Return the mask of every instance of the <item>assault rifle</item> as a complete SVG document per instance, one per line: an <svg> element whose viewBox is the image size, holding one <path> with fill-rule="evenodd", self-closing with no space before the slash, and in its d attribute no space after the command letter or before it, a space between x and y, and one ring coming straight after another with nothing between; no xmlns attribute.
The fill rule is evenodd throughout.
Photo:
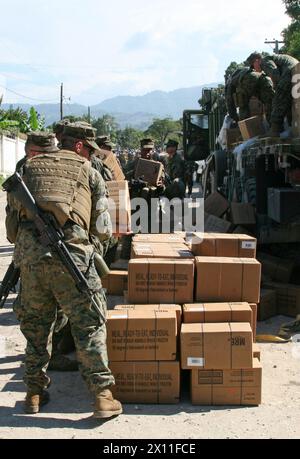
<svg viewBox="0 0 300 459"><path fill-rule="evenodd" d="M22 204L22 205L28 212L38 234L38 238L43 247L47 248L52 254L57 254L59 258L69 273L72 277L77 288L80 292L85 293L88 298L104 323L106 322L102 312L88 284L87 280L74 261L71 254L63 241L64 235L63 231L53 215L45 212L38 208L34 199L19 173L16 173L5 181L2 186L4 191L9 193Z"/></svg>
<svg viewBox="0 0 300 459"><path fill-rule="evenodd" d="M1 284L0 291L0 309L2 309L10 292L14 292L20 276L20 269L15 267L14 262L12 262L8 268L8 269L5 275Z"/></svg>

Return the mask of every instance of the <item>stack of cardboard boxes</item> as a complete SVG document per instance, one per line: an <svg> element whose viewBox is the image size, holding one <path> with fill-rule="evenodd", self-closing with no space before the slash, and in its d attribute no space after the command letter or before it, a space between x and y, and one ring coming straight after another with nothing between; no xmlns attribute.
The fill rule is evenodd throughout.
<svg viewBox="0 0 300 459"><path fill-rule="evenodd" d="M191 396L193 404L210 405L257 405L261 404L262 370L259 351L254 343L256 333L257 307L260 296L261 264L256 260L256 240L248 236L220 234L195 234L191 245L185 244L181 235L143 235L135 237L128 273L128 305L120 305L108 314L108 349L111 366L116 378L116 394L122 402L151 403L178 403L180 395L180 368L191 372Z"/></svg>
<svg viewBox="0 0 300 459"><path fill-rule="evenodd" d="M259 352L253 344L255 339L257 318L257 306L260 296L261 266L256 259L256 239L244 235L204 234L194 234L192 250L196 256L195 297L197 304L184 305L183 323L181 334L181 361L182 369L191 371L191 389L192 403L198 405L259 405L261 401L262 379L262 369L259 359Z"/></svg>
<svg viewBox="0 0 300 459"><path fill-rule="evenodd" d="M177 319L178 309L175 305L166 308L153 305L146 308L141 307L120 307L108 313L107 332L107 343L111 369L116 379L115 396L125 403L160 403L172 404L179 402L180 394L180 365L177 359L178 345L178 328Z"/></svg>

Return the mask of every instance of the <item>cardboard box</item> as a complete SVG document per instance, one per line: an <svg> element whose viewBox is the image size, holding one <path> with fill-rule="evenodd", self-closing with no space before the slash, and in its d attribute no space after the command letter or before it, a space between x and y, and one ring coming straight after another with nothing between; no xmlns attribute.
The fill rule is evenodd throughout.
<svg viewBox="0 0 300 459"><path fill-rule="evenodd" d="M224 196L217 192L215 192L207 197L205 200L204 207L206 213L217 217L221 217L226 213L230 206L229 202L228 201Z"/></svg>
<svg viewBox="0 0 300 459"><path fill-rule="evenodd" d="M263 253L259 252L258 259L262 265L262 274L269 277L274 281L282 282L285 283L289 283L296 263L290 260L286 260Z"/></svg>
<svg viewBox="0 0 300 459"><path fill-rule="evenodd" d="M265 134L266 132L264 124L264 117L260 116L256 116L249 118L239 122L238 124L243 138L243 140L248 140L254 137L260 136Z"/></svg>
<svg viewBox="0 0 300 459"><path fill-rule="evenodd" d="M116 385L112 390L115 397L123 403L152 404L177 404L180 400L180 366L179 362L113 362L109 364L116 381Z"/></svg>
<svg viewBox="0 0 300 459"><path fill-rule="evenodd" d="M124 175L120 164L117 158L114 153L109 151L103 150L102 149L99 155L105 165L112 171L114 181L125 181L125 175Z"/></svg>
<svg viewBox="0 0 300 459"><path fill-rule="evenodd" d="M196 257L196 287L195 302L239 302L258 303L260 298L261 266L256 259L208 257Z"/></svg>
<svg viewBox="0 0 300 459"><path fill-rule="evenodd" d="M204 229L206 233L211 233L209 232L218 233L228 233L232 227L232 223L220 218L213 216L215 215L210 215L206 213L204 215Z"/></svg>
<svg viewBox="0 0 300 459"><path fill-rule="evenodd" d="M231 234L207 233L194 233L192 241L192 253L196 256L228 257L249 258L256 258L257 240L254 238L247 235Z"/></svg>
<svg viewBox="0 0 300 459"><path fill-rule="evenodd" d="M132 310L141 312L142 311L153 311L168 312L173 311L176 313L177 327L178 335L179 337L181 327L182 319L182 308L180 305L172 304L166 305L168 304L161 304L134 305L127 305L124 304L120 305L116 305L114 309L117 310Z"/></svg>
<svg viewBox="0 0 300 459"><path fill-rule="evenodd" d="M262 289L261 291L261 295L260 302L258 306L258 320L260 321L264 321L273 317L277 315L277 303L276 290Z"/></svg>
<svg viewBox="0 0 300 459"><path fill-rule="evenodd" d="M117 310L107 312L107 345L109 361L113 362L144 361L171 361L176 359L177 347L177 324L175 311L164 312L152 311Z"/></svg>
<svg viewBox="0 0 300 459"><path fill-rule="evenodd" d="M234 225L238 225L245 226L249 225L251 226L256 224L256 216L254 207L250 204L246 203L231 203L231 220Z"/></svg>
<svg viewBox="0 0 300 459"><path fill-rule="evenodd" d="M257 406L261 404L262 394L262 366L258 360L254 359L250 369L220 370L193 370L192 373L191 385L192 405L217 406Z"/></svg>
<svg viewBox="0 0 300 459"><path fill-rule="evenodd" d="M248 303L203 303L199 304L187 304L183 305L183 322L188 324L197 323L226 323L230 322L249 323L252 329L253 321L253 313L251 308Z"/></svg>
<svg viewBox="0 0 300 459"><path fill-rule="evenodd" d="M130 260L129 265L129 282L128 286L129 290L128 295L129 303L138 304L181 304L193 302L194 284L194 260L179 260L156 259L147 258L141 259Z"/></svg>
<svg viewBox="0 0 300 459"><path fill-rule="evenodd" d="M110 295L119 296L123 296L125 290L129 289L128 288L128 271L122 271L119 270L115 271L110 271L110 272L106 277L102 279L102 286L106 289L108 294Z"/></svg>
<svg viewBox="0 0 300 459"><path fill-rule="evenodd" d="M295 285L291 284L281 284L273 282L264 283L264 288L275 290L276 294L277 314L289 316L294 318L300 314L300 286Z"/></svg>
<svg viewBox="0 0 300 459"><path fill-rule="evenodd" d="M251 117L258 116L262 116L264 113L264 106L262 102L257 98L252 96L249 102L249 109Z"/></svg>
<svg viewBox="0 0 300 459"><path fill-rule="evenodd" d="M253 334L249 323L206 323L202 324L182 324L181 333L181 369L188 370L197 368L208 369L230 369L251 368L253 356Z"/></svg>
<svg viewBox="0 0 300 459"><path fill-rule="evenodd" d="M229 129L226 129L226 140L227 148L229 149L233 147L233 145L237 143L242 141L242 138L241 133L239 128L233 128Z"/></svg>
<svg viewBox="0 0 300 459"><path fill-rule="evenodd" d="M150 186L156 187L161 179L163 174L164 170L163 164L160 162L149 160L144 159L140 158L137 163L137 166L135 172L135 178L136 180L140 179L146 182Z"/></svg>
<svg viewBox="0 0 300 459"><path fill-rule="evenodd" d="M170 244L168 243L175 244L184 244L185 242L185 233L179 234L174 234L140 234L134 235L132 243L157 243Z"/></svg>
<svg viewBox="0 0 300 459"><path fill-rule="evenodd" d="M109 196L108 202L109 210L113 227L113 232L121 234L125 233L130 232L131 228L131 206L129 190L128 183L127 181L112 181L106 183L108 188Z"/></svg>
<svg viewBox="0 0 300 459"><path fill-rule="evenodd" d="M254 343L253 346L253 358L258 360L261 361L261 350L258 344L256 343Z"/></svg>
<svg viewBox="0 0 300 459"><path fill-rule="evenodd" d="M258 309L258 305L255 303L249 303L249 305L252 310L252 317L253 321L251 326L253 333L253 340L254 344L256 342L257 330L257 323Z"/></svg>
<svg viewBox="0 0 300 459"><path fill-rule="evenodd" d="M194 259L193 253L189 249L186 244L182 243L167 243L163 244L161 243L144 243L134 242L132 244L131 255L131 259L146 258L144 257L151 258L182 259Z"/></svg>

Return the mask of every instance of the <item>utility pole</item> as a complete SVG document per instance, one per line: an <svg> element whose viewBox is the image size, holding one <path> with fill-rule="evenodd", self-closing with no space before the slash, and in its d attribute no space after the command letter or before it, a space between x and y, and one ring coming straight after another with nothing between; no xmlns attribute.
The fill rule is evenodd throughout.
<svg viewBox="0 0 300 459"><path fill-rule="evenodd" d="M88 122L90 125L91 121L91 109L89 105L88 107Z"/></svg>
<svg viewBox="0 0 300 459"><path fill-rule="evenodd" d="M61 121L63 118L63 103L64 99L63 90L63 83L61 83L61 87L60 100L60 111Z"/></svg>
<svg viewBox="0 0 300 459"><path fill-rule="evenodd" d="M283 44L286 42L277 40L274 37L273 41L268 41L268 39L266 39L264 43L267 44L275 45L275 49L274 50L275 54L279 54L279 44Z"/></svg>

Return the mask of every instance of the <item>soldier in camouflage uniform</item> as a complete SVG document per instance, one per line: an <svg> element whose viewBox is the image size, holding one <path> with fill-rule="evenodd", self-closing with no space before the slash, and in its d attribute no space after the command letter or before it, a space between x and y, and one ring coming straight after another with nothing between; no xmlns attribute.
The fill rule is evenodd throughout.
<svg viewBox="0 0 300 459"><path fill-rule="evenodd" d="M55 143L55 135L44 132L38 132L36 131L28 134L25 146L25 151L26 155L17 163L16 170L23 177L27 161L32 158L43 153L55 153L59 151ZM54 330L53 339L53 350L49 368L59 371L75 371L79 368L77 362L69 359L61 354L58 346L65 331L68 320L61 308L57 304L57 319ZM8 194L8 204L6 208L6 231L8 240L12 243L15 243L19 227L19 212L15 209L13 201ZM13 304L13 310L18 320L21 321L24 308L22 306L21 293L19 293ZM22 288L22 284L20 284L20 292Z"/></svg>
<svg viewBox="0 0 300 459"><path fill-rule="evenodd" d="M231 75L226 83L225 90L226 103L228 112L232 119L237 122L248 118L251 116L250 109L250 101L252 97L255 97L264 104L267 120L270 122L273 98L275 93L271 79L263 72L257 72L252 69L246 67L244 68L239 68ZM237 113L237 107L239 107L239 116Z"/></svg>
<svg viewBox="0 0 300 459"><path fill-rule="evenodd" d="M198 168L198 165L193 161L186 161L184 162L185 168L185 186L188 187L188 196L191 197L193 188L194 178L194 174Z"/></svg>
<svg viewBox="0 0 300 459"><path fill-rule="evenodd" d="M69 319L76 347L80 371L91 392L95 395L95 408L94 417L99 418L108 418L122 413L121 404L113 398L110 388L116 382L109 368L106 344L106 327L86 295L78 291L72 278L56 255L50 252L40 244L34 227L26 210L19 206L20 226L17 237L14 258L15 265L21 269L23 315L21 319L21 330L27 340L24 381L28 389L24 407L26 413L37 413L42 405L49 401L49 396L46 390L50 384L50 380L46 373L52 350L52 337L57 315L57 301ZM53 213L64 231L64 241L78 266L86 276L100 308L106 315L106 301L93 259L95 248L90 242L90 235L94 235L102 242L111 236L111 224L104 182L100 174L92 168L88 159L93 151L99 147L95 143L94 129L71 124L65 127L62 139L63 150L50 154L43 154L27 162L24 179L39 206L45 211Z"/></svg>
<svg viewBox="0 0 300 459"><path fill-rule="evenodd" d="M174 198L178 198L183 199L185 196L185 168L184 161L178 153L177 151L178 147L178 142L173 140L169 140L166 146L166 149L168 156L166 168L166 180L169 181L165 191L165 195L170 201Z"/></svg>
<svg viewBox="0 0 300 459"><path fill-rule="evenodd" d="M250 66L257 71L263 71L272 79L275 90L275 94L272 105L271 122L271 129L268 135L279 136L284 129L284 120L287 115L289 123L291 123L292 117L291 112L293 99L292 96L292 71L299 61L291 56L282 54L282 55L277 54L263 58L260 53L254 52L256 53L251 54L247 60Z"/></svg>

